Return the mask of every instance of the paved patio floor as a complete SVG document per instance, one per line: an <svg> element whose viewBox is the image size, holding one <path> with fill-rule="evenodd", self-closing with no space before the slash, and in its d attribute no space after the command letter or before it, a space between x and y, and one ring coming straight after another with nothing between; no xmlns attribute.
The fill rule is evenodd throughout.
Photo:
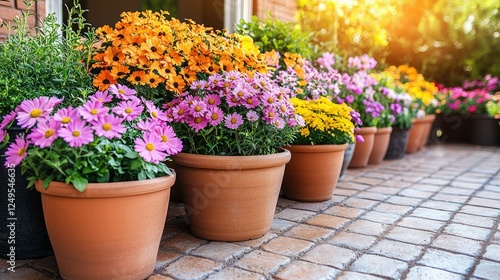
<svg viewBox="0 0 500 280"><path fill-rule="evenodd" d="M380 165L357 169L348 169L343 179L339 183L331 200L317 203L302 203L280 198L271 231L260 239L234 243L211 242L193 237L184 221L182 203L170 203L167 223L157 260L155 272L148 280L173 279L358 279L500 279L500 148L445 144L428 146L418 153L407 155L404 159L385 161ZM5 261L0 264L0 279L59 279L57 267L53 256L46 259L19 261L16 273L7 273Z"/></svg>

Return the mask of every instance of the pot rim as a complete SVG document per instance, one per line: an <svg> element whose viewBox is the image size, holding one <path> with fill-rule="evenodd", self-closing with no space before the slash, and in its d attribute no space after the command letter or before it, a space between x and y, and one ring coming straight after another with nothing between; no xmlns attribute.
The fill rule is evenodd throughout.
<svg viewBox="0 0 500 280"><path fill-rule="evenodd" d="M391 133L393 129L392 126L387 127L377 128L376 134L387 134Z"/></svg>
<svg viewBox="0 0 500 280"><path fill-rule="evenodd" d="M285 147L293 153L295 152L316 153L334 152L339 151L345 150L350 145L346 143L347 144L334 144L302 145L297 145L295 144Z"/></svg>
<svg viewBox="0 0 500 280"><path fill-rule="evenodd" d="M56 182L54 181L50 182L48 188L44 189L42 186L42 180L37 180L35 183L36 190L40 192L43 195L47 195L77 198L91 198L118 197L131 196L161 191L170 187L174 184L176 177L175 171L171 170L173 174L151 179L119 182L99 183L89 183L85 191L84 192L80 192L71 185L61 182Z"/></svg>
<svg viewBox="0 0 500 280"><path fill-rule="evenodd" d="M187 166L195 168L206 169L231 170L241 170L243 166L246 169L255 169L272 167L277 166L281 166L289 162L291 158L291 154L289 150L283 148L277 153L266 155L238 156L226 156L208 155L184 153L179 153L171 157L174 164L182 166Z"/></svg>
<svg viewBox="0 0 500 280"><path fill-rule="evenodd" d="M377 127L376 126L372 126L370 127L361 127L355 128L355 134L362 135L368 134L372 134L376 132L377 131Z"/></svg>

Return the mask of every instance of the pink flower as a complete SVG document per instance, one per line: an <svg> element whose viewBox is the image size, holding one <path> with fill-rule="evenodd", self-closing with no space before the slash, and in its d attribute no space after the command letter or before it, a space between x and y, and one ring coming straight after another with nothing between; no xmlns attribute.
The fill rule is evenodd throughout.
<svg viewBox="0 0 500 280"><path fill-rule="evenodd" d="M109 87L109 91L113 94L120 99L127 100L133 97L135 97L136 93L136 91L124 85L118 85L114 84Z"/></svg>
<svg viewBox="0 0 500 280"><path fill-rule="evenodd" d="M15 111L11 111L10 113L4 116L2 122L0 124L0 130L2 130L6 128L8 124L9 124L14 120L16 116L16 112Z"/></svg>
<svg viewBox="0 0 500 280"><path fill-rule="evenodd" d="M111 115L107 115L105 116L100 118L95 122L93 123L96 134L97 135L101 137L102 136L107 137L105 138L111 139L115 137L118 137L126 131L126 130L125 126L121 123L122 120L118 117Z"/></svg>
<svg viewBox="0 0 500 280"><path fill-rule="evenodd" d="M207 106L203 101L195 100L189 105L191 115L195 117L201 117L205 115L206 113Z"/></svg>
<svg viewBox="0 0 500 280"><path fill-rule="evenodd" d="M172 127L166 125L162 125L157 128L156 132L158 133L162 140L162 142L166 144L166 152L170 155L174 155L178 153L182 150L183 144L182 146L182 141L177 137Z"/></svg>
<svg viewBox="0 0 500 280"><path fill-rule="evenodd" d="M168 117L165 112L162 111L154 105L152 101L148 100L142 100L145 102L146 108L151 117L151 118L163 121L167 121L168 119Z"/></svg>
<svg viewBox="0 0 500 280"><path fill-rule="evenodd" d="M5 130L1 129L0 130L0 142L2 142L4 140L7 133Z"/></svg>
<svg viewBox="0 0 500 280"><path fill-rule="evenodd" d="M363 143L364 141L364 139L362 135L355 135L355 141L359 143Z"/></svg>
<svg viewBox="0 0 500 280"><path fill-rule="evenodd" d="M251 110L247 112L246 116L248 121L253 122L257 121L259 120L259 116L258 115L255 111Z"/></svg>
<svg viewBox="0 0 500 280"><path fill-rule="evenodd" d="M65 140L69 145L71 147L80 147L93 141L94 140L94 136L91 128L87 126L85 122L81 120L76 120L69 123L66 127L62 127L59 131L59 136Z"/></svg>
<svg viewBox="0 0 500 280"><path fill-rule="evenodd" d="M183 102L179 104L172 109L172 113L174 121L180 121L181 123L185 123L188 114L189 108L188 104L185 102Z"/></svg>
<svg viewBox="0 0 500 280"><path fill-rule="evenodd" d="M35 145L41 148L45 148L51 146L54 141L58 138L58 131L61 125L60 122L54 119L51 119L47 122L40 122L38 125L28 137Z"/></svg>
<svg viewBox="0 0 500 280"><path fill-rule="evenodd" d="M30 128L34 126L39 120L43 120L51 113L52 109L52 104L47 97L44 96L30 100L25 100L16 108L18 124L23 128Z"/></svg>
<svg viewBox="0 0 500 280"><path fill-rule="evenodd" d="M152 132L156 130L157 124L153 122L151 122L147 120L145 121L142 120L138 122L136 126L137 129L148 132Z"/></svg>
<svg viewBox="0 0 500 280"><path fill-rule="evenodd" d="M77 109L81 116L88 122L95 121L100 117L105 116L108 112L109 108L104 106L101 102L97 101L87 101L82 107L78 107Z"/></svg>
<svg viewBox="0 0 500 280"><path fill-rule="evenodd" d="M166 144L162 142L162 138L156 133L147 132L143 134L143 138L138 138L134 141L135 145L134 147L141 157L147 162L152 162L157 164L161 161L164 161L168 155L164 152L166 149Z"/></svg>
<svg viewBox="0 0 500 280"><path fill-rule="evenodd" d="M213 106L217 106L221 104L221 100L219 96L215 94L207 94L203 100L209 107Z"/></svg>
<svg viewBox="0 0 500 280"><path fill-rule="evenodd" d="M18 136L17 135L15 142L15 143L10 144L10 145L6 152L5 151L6 158L4 166L8 168L12 166L12 165L16 166L20 164L23 159L27 156L27 150L30 142L26 141L22 138Z"/></svg>
<svg viewBox="0 0 500 280"><path fill-rule="evenodd" d="M105 92L99 91L96 92L96 93L90 96L89 95L89 99L93 101L97 101L103 103L107 103L112 101L113 97L113 96L108 94L108 91L103 91Z"/></svg>
<svg viewBox="0 0 500 280"><path fill-rule="evenodd" d="M207 113L208 123L212 126L216 126L220 123L221 123L224 117L223 111L218 107L209 107L207 111L209 111Z"/></svg>
<svg viewBox="0 0 500 280"><path fill-rule="evenodd" d="M117 106L112 109L113 112L118 115L123 117L126 121L131 121L135 119L143 112L144 108L141 103L140 100L137 99L133 100L121 101Z"/></svg>
<svg viewBox="0 0 500 280"><path fill-rule="evenodd" d="M193 129L197 132L200 130L205 128L208 124L209 120L206 118L202 116L198 117L190 116L187 121L187 124Z"/></svg>
<svg viewBox="0 0 500 280"><path fill-rule="evenodd" d="M53 96L49 98L49 101L51 109L52 109L63 102L64 101L64 97L60 99L56 97Z"/></svg>
<svg viewBox="0 0 500 280"><path fill-rule="evenodd" d="M243 122L242 116L237 113L233 113L231 114L226 116L225 119L225 126L230 129L237 129Z"/></svg>
<svg viewBox="0 0 500 280"><path fill-rule="evenodd" d="M285 123L282 119L278 118L274 120L273 123L274 126L279 129L283 129L285 125Z"/></svg>
<svg viewBox="0 0 500 280"><path fill-rule="evenodd" d="M71 122L80 119L80 116L77 110L76 110L72 108L74 107L70 106L67 108L62 108L57 111L53 117L53 119L57 120L57 121L61 122L62 125L66 125Z"/></svg>

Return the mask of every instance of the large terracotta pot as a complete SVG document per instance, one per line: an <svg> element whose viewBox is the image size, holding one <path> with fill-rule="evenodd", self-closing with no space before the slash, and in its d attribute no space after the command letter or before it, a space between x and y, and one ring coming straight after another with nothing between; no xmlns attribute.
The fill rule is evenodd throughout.
<svg viewBox="0 0 500 280"><path fill-rule="evenodd" d="M419 149L422 149L427 143L431 134L432 128L433 128L433 124L436 118L436 115L434 114L428 114L422 119L423 125L424 126L421 140Z"/></svg>
<svg viewBox="0 0 500 280"><path fill-rule="evenodd" d="M26 174L21 174L21 167L9 168L5 167L5 162L6 158L3 156L8 146L0 149L0 220L3 221L0 227L0 258L4 258L14 264L16 260L33 259L43 258L54 254L46 228L42 207L41 196L34 188L27 189L28 183ZM10 138L8 145L14 142L17 135L27 131L19 127L11 127L7 131ZM11 250L12 245L15 250Z"/></svg>
<svg viewBox="0 0 500 280"><path fill-rule="evenodd" d="M338 181L344 156L344 152L349 144L342 145L292 145L288 147L292 155L290 162L286 165L284 177L282 186L283 196L289 199L300 201L323 201L331 199L336 185Z"/></svg>
<svg viewBox="0 0 500 280"><path fill-rule="evenodd" d="M41 181L36 181L36 188L42 195L43 210L48 231L61 277L67 279L144 279L153 273L155 267L158 250L166 219L169 201L170 188L175 180L175 175L148 180L110 183L97 183L89 184L84 192L78 192L73 186L57 182L50 182L48 189L43 189Z"/></svg>
<svg viewBox="0 0 500 280"><path fill-rule="evenodd" d="M392 131L392 127L387 127L383 128L377 128L377 130L374 137L374 145L369 160L369 164L379 164L383 161L387 151L389 145L391 133Z"/></svg>
<svg viewBox="0 0 500 280"><path fill-rule="evenodd" d="M272 223L283 177L286 163L290 161L291 155L289 151L285 150L278 153L268 155L246 156L218 156L181 153L171 157L176 165L177 181L182 189L186 215L192 234L203 239L222 241L239 241L259 238L269 231Z"/></svg>
<svg viewBox="0 0 500 280"><path fill-rule="evenodd" d="M412 123L413 125L409 132L406 153L414 153L420 150L421 146L422 138L425 132L426 128L425 123L426 125L426 123L423 118L419 119L414 119Z"/></svg>
<svg viewBox="0 0 500 280"><path fill-rule="evenodd" d="M372 152L374 143L375 135L377 129L374 125L373 127L364 127L355 129L355 134L363 136L365 142L357 142L356 145L353 157L351 160L349 167L364 167L368 165L368 162Z"/></svg>
<svg viewBox="0 0 500 280"><path fill-rule="evenodd" d="M405 128L393 127L390 137L389 145L384 159L400 159L404 157L406 153L406 149L408 140L409 128Z"/></svg>

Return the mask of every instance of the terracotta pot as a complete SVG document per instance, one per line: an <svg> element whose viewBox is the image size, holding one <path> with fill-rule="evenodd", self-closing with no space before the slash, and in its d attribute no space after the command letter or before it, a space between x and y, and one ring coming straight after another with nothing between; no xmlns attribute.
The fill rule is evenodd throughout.
<svg viewBox="0 0 500 280"><path fill-rule="evenodd" d="M390 139L388 148L384 159L400 159L404 157L406 153L406 149L408 140L409 128L404 128L394 127L390 135Z"/></svg>
<svg viewBox="0 0 500 280"><path fill-rule="evenodd" d="M357 142L356 145L353 157L351 160L349 167L364 167L368 165L368 162L372 152L374 143L375 133L378 129L374 126L372 127L364 127L355 129L355 135L362 135L364 139L364 142Z"/></svg>
<svg viewBox="0 0 500 280"><path fill-rule="evenodd" d="M259 238L269 231L272 223L283 177L286 163L290 161L291 155L289 151L284 150L275 154L251 156L218 156L181 153L171 157L176 165L177 180L182 189L186 215L192 234L203 239L222 241L239 241Z"/></svg>
<svg viewBox="0 0 500 280"><path fill-rule="evenodd" d="M33 188L27 189L28 184L27 175L21 173L21 165L14 168L8 168L4 166L6 158L3 156L8 146L0 149L0 220L4 222L0 229L0 258L4 258L10 260L38 259L53 255L53 251L47 231L44 218L40 193ZM18 127L12 127L6 130L10 138L7 144L13 143L19 134L26 133L26 129ZM12 222L15 228L6 226ZM15 250L11 250L11 246L15 246ZM11 244L14 239L15 244Z"/></svg>
<svg viewBox="0 0 500 280"><path fill-rule="evenodd" d="M413 125L409 132L406 153L414 153L420 150L421 146L422 138L425 132L426 128L425 123L426 125L426 123L423 118L419 119L415 119L412 123Z"/></svg>
<svg viewBox="0 0 500 280"><path fill-rule="evenodd" d="M429 137L431 133L433 124L435 119L436 119L436 115L434 114L428 114L422 119L424 127L420 144L420 148L418 149L422 149L427 143L429 139Z"/></svg>
<svg viewBox="0 0 500 280"><path fill-rule="evenodd" d="M63 279L143 279L152 274L155 267L158 250L165 223L169 201L170 188L175 180L175 175L148 180L110 183L97 183L89 184L84 192L78 192L73 186L57 182L50 182L48 189L43 189L41 181L36 181L36 189L41 192L43 209L48 232L51 240L60 274Z"/></svg>
<svg viewBox="0 0 500 280"><path fill-rule="evenodd" d="M286 165L284 177L282 186L283 196L289 199L300 201L323 201L331 199L336 185L338 181L344 156L344 152L349 144L341 145L292 145L286 148L291 152L292 156L290 162Z"/></svg>
<svg viewBox="0 0 500 280"><path fill-rule="evenodd" d="M389 145L391 132L392 132L392 127L386 127L384 128L377 128L377 130L374 137L374 144L372 152L369 159L369 164L380 164L383 160L386 154Z"/></svg>
<svg viewBox="0 0 500 280"><path fill-rule="evenodd" d="M350 144L349 144L347 149L346 149L344 153L344 157L340 173L339 178L340 181L342 179L346 169L347 169L352 159L354 152L356 144L355 142Z"/></svg>

